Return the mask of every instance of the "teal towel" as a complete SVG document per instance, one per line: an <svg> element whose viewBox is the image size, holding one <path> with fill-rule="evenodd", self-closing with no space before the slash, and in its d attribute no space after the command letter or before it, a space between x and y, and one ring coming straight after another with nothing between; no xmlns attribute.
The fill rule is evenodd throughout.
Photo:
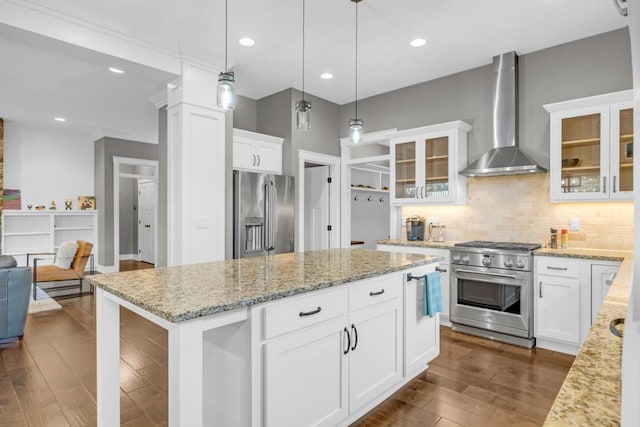
<svg viewBox="0 0 640 427"><path fill-rule="evenodd" d="M440 273L436 271L424 276L425 282L423 296L423 315L431 317L435 317L435 314L442 311L442 299L441 290Z"/></svg>

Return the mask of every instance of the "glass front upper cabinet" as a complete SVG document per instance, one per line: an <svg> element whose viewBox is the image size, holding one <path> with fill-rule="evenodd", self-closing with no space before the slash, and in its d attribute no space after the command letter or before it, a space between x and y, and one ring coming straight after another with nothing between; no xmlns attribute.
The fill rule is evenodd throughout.
<svg viewBox="0 0 640 427"><path fill-rule="evenodd" d="M545 105L545 109L550 113L550 194L552 202L571 201L585 201L632 200L633 182L633 129L632 90Z"/></svg>
<svg viewBox="0 0 640 427"><path fill-rule="evenodd" d="M428 204L433 203L462 204L466 203L466 178L458 173L467 165L467 134L471 127L466 123L458 121L400 131L388 136L390 141L392 187L390 203L395 204Z"/></svg>

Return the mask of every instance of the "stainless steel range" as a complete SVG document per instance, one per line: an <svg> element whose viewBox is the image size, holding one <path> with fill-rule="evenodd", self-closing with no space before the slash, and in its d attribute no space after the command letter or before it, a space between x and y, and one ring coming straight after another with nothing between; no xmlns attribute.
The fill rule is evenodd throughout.
<svg viewBox="0 0 640 427"><path fill-rule="evenodd" d="M537 244L479 241L472 241L456 244L451 251L451 294L450 319L454 330L460 331L530 348L536 344L533 335L533 262L532 251L542 246Z"/></svg>

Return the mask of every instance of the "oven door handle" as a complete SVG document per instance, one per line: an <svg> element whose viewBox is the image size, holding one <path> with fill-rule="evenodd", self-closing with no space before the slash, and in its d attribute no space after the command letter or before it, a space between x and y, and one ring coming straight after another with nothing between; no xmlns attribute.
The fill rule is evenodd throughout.
<svg viewBox="0 0 640 427"><path fill-rule="evenodd" d="M457 273L464 273L477 275L497 277L506 278L517 280L518 278L517 276L513 275L509 275L497 273L485 272L481 272L469 270L462 269L458 269L454 271Z"/></svg>

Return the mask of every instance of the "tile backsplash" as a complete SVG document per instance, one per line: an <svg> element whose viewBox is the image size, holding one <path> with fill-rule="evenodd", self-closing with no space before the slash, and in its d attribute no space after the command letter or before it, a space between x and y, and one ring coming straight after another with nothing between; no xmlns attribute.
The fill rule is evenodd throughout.
<svg viewBox="0 0 640 427"><path fill-rule="evenodd" d="M580 231L569 231L569 247L592 248L619 250L633 250L633 202L550 203L549 199L549 174L525 175L467 178L468 196L467 205L457 206L406 206L402 208L402 216L419 215L446 225L446 239L450 241L479 240L534 242L548 244L550 227L569 229L570 218L580 218Z"/></svg>

